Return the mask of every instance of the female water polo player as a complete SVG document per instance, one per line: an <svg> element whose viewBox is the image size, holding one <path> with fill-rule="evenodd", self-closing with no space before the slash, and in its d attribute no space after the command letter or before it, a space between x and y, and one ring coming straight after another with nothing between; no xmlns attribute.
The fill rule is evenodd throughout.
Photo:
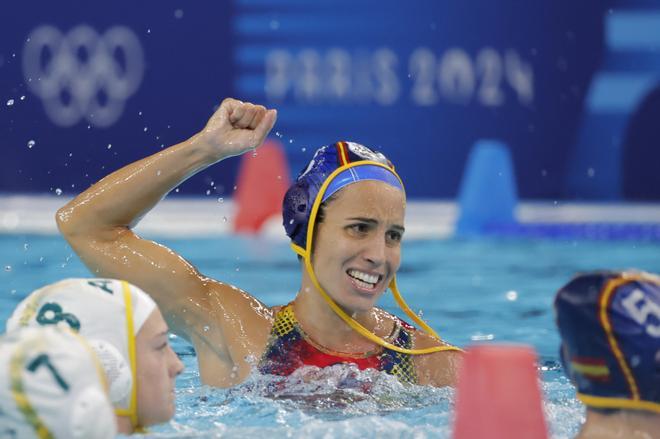
<svg viewBox="0 0 660 439"><path fill-rule="evenodd" d="M0 336L0 438L9 439L53 438L58 439L110 439L116 436L115 419L107 393L106 380L98 359L84 338L65 328L61 329L51 326L23 328Z"/></svg>
<svg viewBox="0 0 660 439"><path fill-rule="evenodd" d="M404 229L405 194L402 183L387 158L360 145L342 142L320 149L286 194L283 214L286 231L301 261L301 287L291 304L269 308L251 295L230 285L203 276L192 265L166 247L140 238L130 229L171 190L193 174L221 160L258 148L275 123L277 111L227 98L201 132L183 142L127 166L107 176L58 211L58 226L72 247L95 274L126 279L149 292L163 310L172 330L192 343L197 353L201 378L207 384L224 387L238 384L248 376L254 365L265 373L286 375L305 365L323 367L339 363L351 363L362 369L378 369L397 376L401 381L442 386L454 384L459 349L442 342L403 302L396 287L395 276L400 264L400 244ZM389 286L410 317L425 329L420 331L374 305Z"/></svg>
<svg viewBox="0 0 660 439"><path fill-rule="evenodd" d="M169 345L167 326L156 304L146 293L125 281L95 278L91 279L68 279L47 285L33 292L19 304L7 322L7 331L12 332L31 327L63 327L76 333L85 338L99 359L107 381L110 401L114 406L119 433L128 434L139 431L144 427L168 421L175 413L174 399L175 379L184 367Z"/></svg>
<svg viewBox="0 0 660 439"><path fill-rule="evenodd" d="M560 355L564 371L577 389L577 398L586 405L586 419L577 438L660 438L660 277L649 273L630 271L619 272L609 271L597 271L578 275L557 292L554 303L556 321L562 340Z"/></svg>

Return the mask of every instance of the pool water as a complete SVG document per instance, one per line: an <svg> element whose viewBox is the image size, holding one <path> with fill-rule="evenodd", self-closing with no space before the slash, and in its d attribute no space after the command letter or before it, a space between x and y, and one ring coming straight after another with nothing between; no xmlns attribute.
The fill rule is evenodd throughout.
<svg viewBox="0 0 660 439"><path fill-rule="evenodd" d="M447 340L463 347L473 343L511 342L531 344L538 351L545 398L545 413L553 438L569 438L575 435L584 415L573 388L563 376L558 361L559 340L553 321L552 302L555 291L577 271L607 268L617 269L634 268L660 272L660 244L654 243L590 241L472 240L413 240L403 243L403 261L398 278L401 291L413 310L422 310L424 318ZM177 414L172 422L151 429L149 435L155 437L243 437L247 436L296 437L449 437L451 430L453 390L417 386L403 386L390 376L338 366L324 371L322 379L309 382L294 374L283 389L273 391L272 378L253 375L242 385L232 389L213 389L200 385L193 348L174 336L172 344L187 368L177 381ZM255 238L226 237L207 239L164 239L160 241L183 255L207 275L239 286L269 305L288 303L299 287L300 273L298 262L286 242ZM31 235L0 235L0 321L5 321L16 304L33 289L66 277L89 276L87 270L60 237ZM369 382L372 389L367 395L354 389L354 382ZM389 311L396 312L393 299L388 294L380 304Z"/></svg>

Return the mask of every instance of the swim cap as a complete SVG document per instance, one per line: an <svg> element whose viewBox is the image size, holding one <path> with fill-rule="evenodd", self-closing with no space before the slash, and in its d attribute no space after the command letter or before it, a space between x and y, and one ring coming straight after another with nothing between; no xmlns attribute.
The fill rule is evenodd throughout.
<svg viewBox="0 0 660 439"><path fill-rule="evenodd" d="M328 184L320 202L325 201L331 196L345 186L359 181L368 180L382 181L404 192L403 185L392 164L382 153L373 151L365 146L351 142L338 142L333 145L325 146L318 149L309 163L302 171L286 193L283 202L283 222L286 233L291 239L294 245L306 250L308 225L314 203L324 183L332 174L332 180ZM333 172L349 164L356 164L345 169L334 175Z"/></svg>
<svg viewBox="0 0 660 439"><path fill-rule="evenodd" d="M105 377L94 353L82 338L71 331L52 327L39 328L34 326L0 336L0 438L39 438L52 437L60 439L103 439L116 437L115 415L106 393Z"/></svg>
<svg viewBox="0 0 660 439"><path fill-rule="evenodd" d="M135 371L136 366L135 337L146 320L156 307L155 303L148 295L138 288L126 282L112 279L67 279L46 286L33 292L17 306L7 323L7 331L27 326L55 325L70 328L85 337L96 352L105 370L109 385L109 395L118 415L131 417L133 424L137 423Z"/></svg>
<svg viewBox="0 0 660 439"><path fill-rule="evenodd" d="M588 406L597 408L649 410L660 413L660 277L640 272L594 272L579 275L558 291L554 304L557 324L562 338L561 358L565 371L576 387L578 398Z"/></svg>

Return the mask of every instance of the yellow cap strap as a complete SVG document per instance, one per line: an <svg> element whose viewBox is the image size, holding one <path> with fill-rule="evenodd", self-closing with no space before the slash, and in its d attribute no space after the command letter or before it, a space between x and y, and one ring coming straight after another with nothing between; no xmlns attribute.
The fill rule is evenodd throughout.
<svg viewBox="0 0 660 439"><path fill-rule="evenodd" d="M623 409L646 410L651 411L656 413L660 413L660 404L648 401L638 400L634 400L623 398L617 398L601 397L579 393L577 393L577 398L586 405L591 407L600 408Z"/></svg>
<svg viewBox="0 0 660 439"><path fill-rule="evenodd" d="M22 376L23 365L25 361L25 351L33 346L37 345L37 341L33 341L25 346L19 346L10 360L10 372L11 390L12 396L17 407L23 416L25 420L34 430L37 437L41 439L51 439L54 437L33 408L25 392Z"/></svg>
<svg viewBox="0 0 660 439"><path fill-rule="evenodd" d="M116 409L115 413L120 416L129 416L133 427L138 429L137 406L137 389L138 385L136 373L136 351L133 318L132 302L130 289L130 285L125 281L121 281L124 301L125 305L125 314L127 337L128 352L133 385L132 384L130 400L128 409Z"/></svg>

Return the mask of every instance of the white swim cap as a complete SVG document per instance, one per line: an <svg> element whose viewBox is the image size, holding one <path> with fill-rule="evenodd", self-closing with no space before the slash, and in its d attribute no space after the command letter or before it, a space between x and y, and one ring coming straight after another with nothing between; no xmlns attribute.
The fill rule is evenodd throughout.
<svg viewBox="0 0 660 439"><path fill-rule="evenodd" d="M7 332L24 326L63 325L79 333L86 338L97 354L108 379L110 400L114 404L117 414L121 416L130 416L133 425L137 427L136 387L135 385L136 367L135 337L146 320L156 307L155 302L143 291L127 282L111 279L67 279L48 285L33 292L19 304L7 322Z"/></svg>
<svg viewBox="0 0 660 439"><path fill-rule="evenodd" d="M51 327L39 328L25 328L0 337L0 437L14 438L99 439L113 438L116 434L116 424L112 406L106 394L105 376L95 355L83 338L68 330Z"/></svg>

